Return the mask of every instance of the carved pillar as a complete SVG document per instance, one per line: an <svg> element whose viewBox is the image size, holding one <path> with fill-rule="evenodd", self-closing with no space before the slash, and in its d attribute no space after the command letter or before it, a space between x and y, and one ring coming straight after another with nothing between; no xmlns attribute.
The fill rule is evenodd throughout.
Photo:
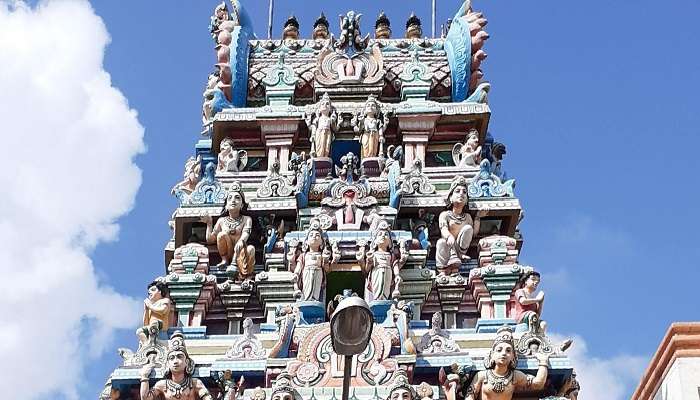
<svg viewBox="0 0 700 400"><path fill-rule="evenodd" d="M296 302L294 295L294 282L296 278L293 273L286 271L264 271L256 275L256 283L257 293L265 314L267 323L275 324L275 314L278 306L291 304Z"/></svg>
<svg viewBox="0 0 700 400"><path fill-rule="evenodd" d="M414 160L419 159L425 162L427 144L434 132L436 123L440 115L438 114L397 114L399 127L402 137L402 143L404 147L405 159L404 169L412 166Z"/></svg>
<svg viewBox="0 0 700 400"><path fill-rule="evenodd" d="M170 298L174 303L178 322L177 325L185 327L193 326L191 322L191 314L194 309L196 303L200 297L202 287L206 283L216 279L214 276L208 276L200 273L190 274L181 274L171 273L166 277L166 281L170 294Z"/></svg>
<svg viewBox="0 0 700 400"><path fill-rule="evenodd" d="M284 172L288 171L288 163L290 154L290 150L297 137L298 133L299 121L295 119L265 119L260 121L261 132L265 143L268 160L268 171L275 159L279 159L280 165L280 172Z"/></svg>
<svg viewBox="0 0 700 400"><path fill-rule="evenodd" d="M479 290L474 288L480 286L482 282L488 292L490 299L492 310L488 310L480 309L483 318L503 319L512 317L509 307L513 291L523 272L531 269L531 267L526 267L516 264L509 265L493 265L473 269L470 273L470 282L473 286L472 291ZM483 305L488 303L483 300L487 298L483 293L483 289L480 289L482 293L480 299L475 296L478 304L481 299Z"/></svg>
<svg viewBox="0 0 700 400"><path fill-rule="evenodd" d="M444 327L447 329L453 329L457 328L456 317L466 289L466 281L461 275L451 276L440 275L436 279L436 287L440 301L440 305L443 315Z"/></svg>
<svg viewBox="0 0 700 400"><path fill-rule="evenodd" d="M229 324L228 331L229 334L241 334L241 323L244 317L244 310L252 295L252 285L249 281L245 281L240 284L236 284L230 281L227 281L219 286L221 300L225 310L226 318Z"/></svg>

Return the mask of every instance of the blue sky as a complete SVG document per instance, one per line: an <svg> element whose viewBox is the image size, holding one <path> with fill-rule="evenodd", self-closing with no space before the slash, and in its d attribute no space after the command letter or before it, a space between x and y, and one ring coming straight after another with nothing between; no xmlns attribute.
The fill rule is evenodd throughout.
<svg viewBox="0 0 700 400"><path fill-rule="evenodd" d="M700 319L697 293L700 280L698 236L698 148L700 144L700 115L695 109L700 88L699 25L700 2L687 0L667 1L568 2L544 0L536 2L512 1L475 1L475 8L483 11L489 20L488 58L483 67L491 86L491 133L509 147L504 167L517 181L516 193L527 211L521 229L526 241L520 261L534 266L543 273L542 287L547 293L544 316L553 332L582 337L587 345L589 358L606 360L638 356L648 360L671 321ZM181 177L185 159L192 154L200 133L201 94L215 58L207 26L215 1L187 1L157 2L100 0L91 3L96 14L102 18L111 39L104 55L104 68L111 76L111 84L123 93L145 131L146 152L135 159L143 178L130 212L116 221L121 228L113 240L88 251L100 280L119 293L141 299L147 283L164 272L163 250L170 233L167 222L176 204L169 190ZM350 6L363 14L363 32L368 32L381 8L392 21L394 36L399 36L411 10L423 19L425 34L430 33L430 0L375 2L360 0ZM136 346L133 329L118 330L105 355L90 361L79 394L80 398L94 398L119 359L114 348ZM308 37L314 19L323 9L337 32L335 16L351 7L342 2L277 0L274 29L278 35L283 21L292 11L300 19L302 33ZM244 1L260 37L266 34L267 1ZM446 20L459 6L459 0L438 0L438 22ZM625 389L628 398L633 388L628 384Z"/></svg>

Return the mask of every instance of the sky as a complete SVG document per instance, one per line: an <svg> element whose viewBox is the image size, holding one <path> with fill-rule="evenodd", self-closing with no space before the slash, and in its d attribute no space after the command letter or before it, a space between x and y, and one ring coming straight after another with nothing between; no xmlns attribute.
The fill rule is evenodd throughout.
<svg viewBox="0 0 700 400"><path fill-rule="evenodd" d="M164 272L163 249L171 233L166 223L177 204L169 189L181 179L184 164L200 135L202 92L216 57L207 27L216 1L56 0L23 2L0 0L0 129L7 168L0 170L3 193L0 210L0 240L5 248L0 272L8 283L0 294L0 305L11 317L0 329L0 360L0 373L9 383L30 378L32 389L13 398L95 399L110 372L118 365L117 347L136 348L135 332L147 283ZM547 295L544 317L552 333L577 339L570 352L584 387L580 399L628 399L647 363L672 321L700 320L698 301L699 266L697 186L700 113L693 109L700 87L699 24L700 3L691 0L570 2L543 0L536 2L474 0L474 6L489 18L485 77L492 83L490 132L509 149L504 164L509 176L517 178L516 192L526 211L520 227L526 242L520 259L543 273L542 286ZM397 37L412 10L424 20L424 33L430 33L430 0L329 2L276 0L274 32L279 35L283 21L293 11L306 37L316 16L323 9L337 32L334 16L351 8L363 14L363 32L368 32L380 10L387 12ZM259 37L267 31L267 1L244 1ZM459 0L438 0L438 21L444 21L459 8Z"/></svg>

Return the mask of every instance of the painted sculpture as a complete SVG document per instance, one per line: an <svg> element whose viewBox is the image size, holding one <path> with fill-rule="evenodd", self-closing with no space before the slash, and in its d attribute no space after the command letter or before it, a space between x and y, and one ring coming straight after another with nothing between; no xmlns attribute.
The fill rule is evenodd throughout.
<svg viewBox="0 0 700 400"><path fill-rule="evenodd" d="M314 219L311 222L306 234L304 241L301 245L301 249L297 246L292 246L289 251L288 256L290 270L297 276L297 291L300 296L302 301L321 301L322 290L325 284L325 275L330 269L331 265L337 261L339 257L339 252L335 244L329 244L318 220Z"/></svg>
<svg viewBox="0 0 700 400"><path fill-rule="evenodd" d="M311 153L312 157L329 157L330 153L331 144L338 127L338 116L337 112L333 106L330 98L326 92L322 97L316 106L313 112L306 115L305 120L309 129L311 145Z"/></svg>
<svg viewBox="0 0 700 400"><path fill-rule="evenodd" d="M372 231L372 239L368 250L362 245L356 256L367 276L366 293L365 297L368 302L375 300L388 300L392 298L398 298L400 294L399 287L401 280L399 273L408 258L408 252L405 240L400 242L397 249L393 244L389 222L380 219Z"/></svg>
<svg viewBox="0 0 700 400"><path fill-rule="evenodd" d="M239 172L243 170L247 164L248 158L246 150L235 150L233 139L229 138L224 138L220 144L220 150L218 156L217 173L226 172Z"/></svg>
<svg viewBox="0 0 700 400"><path fill-rule="evenodd" d="M314 23L313 28L312 39L317 40L324 39L328 39L330 35L329 30L329 23L326 17L323 12L319 16Z"/></svg>
<svg viewBox="0 0 700 400"><path fill-rule="evenodd" d="M423 354L447 353L460 351L460 347L455 341L450 338L449 332L442 328L443 324L442 312L435 312L431 319L431 329L423 335L418 346L418 351Z"/></svg>
<svg viewBox="0 0 700 400"><path fill-rule="evenodd" d="M208 243L212 244L216 243L221 258L220 267L228 266L227 271L236 275L240 281L252 277L255 263L255 247L247 244L252 230L252 218L241 213L246 208L245 198L239 183L234 181L229 188L224 206L224 211L214 225L211 216L203 217L202 221L206 223L206 238Z"/></svg>
<svg viewBox="0 0 700 400"><path fill-rule="evenodd" d="M377 18L375 24L375 39L389 39L392 34L390 20L382 10Z"/></svg>
<svg viewBox="0 0 700 400"><path fill-rule="evenodd" d="M393 380L389 388L389 394L386 400L417 400L418 396L415 389L409 382L407 374L404 370L397 371Z"/></svg>
<svg viewBox="0 0 700 400"><path fill-rule="evenodd" d="M388 115L382 112L379 103L375 95L370 95L364 105L363 111L354 117L351 123L354 127L355 132L360 134L361 154L362 158L382 156L384 152L384 141L385 143L384 133L389 121Z"/></svg>
<svg viewBox="0 0 700 400"><path fill-rule="evenodd" d="M457 176L452 181L447 198L447 210L441 212L438 218L441 237L436 244L436 267L439 272L447 275L457 273L463 261L469 259L467 253L474 234L478 229L474 224L473 220L468 211L467 180L461 176Z"/></svg>
<svg viewBox="0 0 700 400"><path fill-rule="evenodd" d="M168 296L168 291L165 283L158 281L154 281L148 285L148 295L144 302L143 326L135 332L139 340L139 348L149 345L155 345L159 332L168 330L171 307L171 302Z"/></svg>
<svg viewBox="0 0 700 400"><path fill-rule="evenodd" d="M149 377L155 368L155 364L151 362L140 369L140 395L142 400L149 400L163 398L167 400L214 400L208 390L200 380L192 377L194 370L194 363L188 354L182 333L177 330L172 336L169 343L167 357L167 371L164 376L165 377L150 388Z"/></svg>
<svg viewBox="0 0 700 400"><path fill-rule="evenodd" d="M452 153L453 160L456 166L461 167L475 167L479 165L481 158L482 147L479 144L479 132L475 129L471 129L468 133L465 143L456 143L453 148Z"/></svg>
<svg viewBox="0 0 700 400"><path fill-rule="evenodd" d="M175 194L179 192L189 195L195 190L197 184L202 177L201 164L201 156L191 157L186 161L182 181L178 183L172 188L171 193Z"/></svg>
<svg viewBox="0 0 700 400"><path fill-rule="evenodd" d="M518 323L526 323L537 331L544 333L546 328L546 322L540 320L545 296L543 291L536 292L541 279L541 274L535 271L529 271L522 279L522 287L516 290L514 295L515 299L515 318Z"/></svg>
<svg viewBox="0 0 700 400"><path fill-rule="evenodd" d="M485 361L486 370L478 372L467 390L466 400L512 400L516 391L533 391L542 389L547 379L548 371L549 356L541 353L534 354L539 362L536 376L526 374L516 369L517 361L517 355L511 328L506 326L499 329L488 357Z"/></svg>

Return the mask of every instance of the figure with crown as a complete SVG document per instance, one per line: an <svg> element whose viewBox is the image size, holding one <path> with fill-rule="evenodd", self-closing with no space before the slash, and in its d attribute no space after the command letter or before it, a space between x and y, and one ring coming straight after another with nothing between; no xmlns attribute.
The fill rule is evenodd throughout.
<svg viewBox="0 0 700 400"><path fill-rule="evenodd" d="M190 357L187 351L183 335L180 331L176 331L171 337L166 358L167 366L167 371L164 375L164 379L160 380L150 388L149 377L154 369L155 365L153 358L140 370L140 396L142 400L149 400L163 398L167 400L213 400L211 395L203 383L199 379L191 377L194 371L194 362Z"/></svg>
<svg viewBox="0 0 700 400"><path fill-rule="evenodd" d="M387 300L400 297L399 286L401 279L398 273L408 259L408 252L405 241L401 241L398 247L394 246L388 221L382 219L371 229L371 242L368 250L362 245L356 256L367 276L367 295L365 296L367 301L380 300Z"/></svg>
<svg viewBox="0 0 700 400"><path fill-rule="evenodd" d="M301 245L301 250L298 246L292 246L289 251L288 256L290 270L296 275L297 279L298 290L301 294L301 301L321 301L322 290L324 286L326 273L330 270L330 266L336 262L340 258L340 253L335 244L329 244L320 223L319 219L312 219L304 241Z"/></svg>
<svg viewBox="0 0 700 400"><path fill-rule="evenodd" d="M465 400L511 400L516 391L535 391L543 388L547 378L548 370L549 356L542 353L534 354L538 361L538 368L535 376L516 370L517 360L517 352L514 344L513 333L510 327L504 326L499 329L489 354L485 361L485 371L479 371L468 388Z"/></svg>
<svg viewBox="0 0 700 400"><path fill-rule="evenodd" d="M439 225L441 236L436 245L436 267L439 272L447 275L458 272L463 260L469 259L467 252L473 237L478 228L468 211L468 182L463 176L456 176L452 182L446 200L448 209L439 214Z"/></svg>

